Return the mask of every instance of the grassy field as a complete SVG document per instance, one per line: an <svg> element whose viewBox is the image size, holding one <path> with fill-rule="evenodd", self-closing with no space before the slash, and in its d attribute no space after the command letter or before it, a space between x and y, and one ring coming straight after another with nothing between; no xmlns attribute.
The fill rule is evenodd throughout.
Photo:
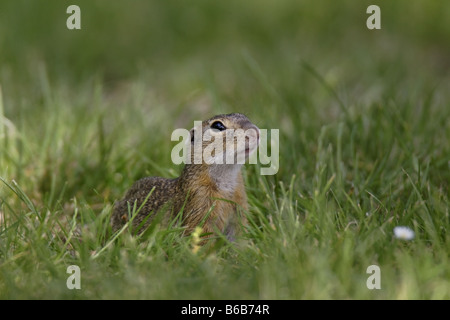
<svg viewBox="0 0 450 320"><path fill-rule="evenodd" d="M181 6L179 1L91 1L61 1L1 0L0 7L0 299L443 299L450 299L449 216L450 152L450 3L444 0L428 1L312 1L282 0L215 1L197 0ZM177 128L191 128L194 121L229 112L243 112L261 128L280 130L280 167L275 176L260 176L258 165L247 165L244 170L252 223L235 243L221 241L194 251L195 239L183 235L180 228L166 229L155 223L143 237L112 234L109 223L113 202L122 197L133 182L144 176L176 177L182 168L171 163L171 132ZM81 9L81 30L66 29L67 5L78 4ZM373 3L381 7L381 30L368 30L366 8ZM366 268L372 264L381 267L381 290L368 290ZM69 265L81 267L81 290L69 290L66 286ZM408 225L416 234L411 242L394 238L393 228Z"/></svg>

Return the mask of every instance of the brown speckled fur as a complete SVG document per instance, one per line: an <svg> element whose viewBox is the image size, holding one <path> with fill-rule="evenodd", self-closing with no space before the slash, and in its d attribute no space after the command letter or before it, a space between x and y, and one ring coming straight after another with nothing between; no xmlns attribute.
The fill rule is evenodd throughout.
<svg viewBox="0 0 450 320"><path fill-rule="evenodd" d="M134 219L132 223L133 228L142 227L138 232L145 230L154 218L155 214L164 207L168 211L163 214L167 222L174 217L183 209L182 222L188 234L204 221L202 229L204 233L213 233L218 230L226 234L229 239L234 239L240 223L246 224L246 218L240 212L248 210L248 203L242 176L240 169L242 165L238 164L214 164L221 167L211 171L211 165L203 164L186 164L180 176L174 179L167 179L159 177L146 177L136 182L126 194L123 200L116 203L112 217L112 226L114 231L119 229L129 220L129 209L135 205L138 210L154 187L153 192ZM206 130L215 121L220 120L229 128L256 128L247 117L241 114L234 113L227 115L219 115L202 122L202 131ZM224 177L231 180L232 188L220 188L220 181ZM208 144L203 142L202 149Z"/></svg>

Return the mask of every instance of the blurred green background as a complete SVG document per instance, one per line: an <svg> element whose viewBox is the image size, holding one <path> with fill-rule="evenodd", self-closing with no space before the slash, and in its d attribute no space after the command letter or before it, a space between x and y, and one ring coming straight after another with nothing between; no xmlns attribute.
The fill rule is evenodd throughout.
<svg viewBox="0 0 450 320"><path fill-rule="evenodd" d="M100 1L51 1L7 0L0 4L0 32L2 84L9 93L12 89L7 84L19 82L25 84L35 83L38 65L44 64L52 81L67 81L76 86L96 75L109 86L150 72L148 87L161 82L170 89L183 80L198 80L191 87L202 88L198 82L212 76L220 84L240 88L239 83L233 83L233 66L241 63L246 53L258 61L268 76L272 72L284 72L287 77L292 76L303 59L323 73L332 73L333 79L345 88L356 82L364 89L363 93L372 89L380 81L407 81L414 77L417 68L428 70L429 81L438 81L437 77L446 75L449 64L450 9L446 1L380 1L382 29L373 31L366 29L366 9L371 1L323 1L319 2L286 0L280 1L261 0L216 2L196 0L181 4L177 1L114 1L107 3ZM66 9L70 3L81 7L82 29L73 31L66 29ZM303 86L312 80L298 82Z"/></svg>
<svg viewBox="0 0 450 320"><path fill-rule="evenodd" d="M366 25L368 1L324 1L318 2L290 0L277 1L261 0L216 2L197 0L181 4L177 1L115 1L107 3L100 1L39 1L19 0L0 2L0 81L4 94L5 116L17 124L18 119L26 126L41 126L36 120L43 121L62 106L48 107L48 99L55 91L73 108L84 110L101 109L105 99L109 104L104 120L106 127L124 126L120 119L127 121L119 109L139 110L136 118L154 118L165 134L177 127L189 127L194 120L206 118L215 113L238 111L248 114L261 127L280 128L284 137L294 143L300 131L307 132L342 118L342 104L350 111L376 103L386 104L398 98L413 103L440 96L449 83L450 53L450 7L446 1L383 1L378 3L381 7L381 30L368 30ZM81 9L82 30L66 29L67 7L76 3ZM148 125L149 135L161 132ZM442 117L435 120L445 128ZM308 118L321 120L318 124Z"/></svg>
<svg viewBox="0 0 450 320"><path fill-rule="evenodd" d="M0 83L3 89L5 116L18 126L20 131L27 130L41 142L49 132L44 127L54 115L57 123L65 122L75 138L79 119L87 128L100 112L105 137L119 154L143 141L143 134L152 138L145 140L148 147L144 152L169 165L170 146L160 148L174 128L191 126L194 120L204 119L221 112L244 112L262 128L279 128L283 139L289 143L281 143L282 159L295 145L299 153L283 159L280 176L303 170L314 147L320 127L341 120L350 114L356 115L379 103L383 110L396 108L388 103L398 100L412 105L432 100L440 102L449 86L450 50L450 5L445 1L378 1L381 8L381 30L368 30L366 25L368 1L323 1L319 2L290 0L277 1L261 0L215 2L199 0L182 3L173 0L163 1L40 1L17 0L0 2ZM448 133L447 119L424 107L420 110L413 106L408 112L420 114L413 127L434 116L438 140L423 136L421 155L449 150L448 141L438 141ZM67 7L76 3L81 9L81 30L66 29ZM98 184L75 180L73 188L89 194ZM380 147L376 145L378 130L371 132L367 122L365 132L373 135L372 155L376 158ZM87 156L89 141L81 142L78 162ZM61 177L59 186L71 180L73 172ZM437 162L437 171L448 168L447 162ZM54 141L47 145L51 154L58 143ZM146 173L136 168L131 179ZM100 162L91 171L105 170ZM62 110L70 110L66 117L57 115ZM112 165L109 169L120 172L124 169ZM50 158L49 170L57 166ZM122 190L129 181L125 181L116 191ZM59 145L69 143L65 136ZM46 181L46 171L39 175ZM70 170L69 163L62 171Z"/></svg>

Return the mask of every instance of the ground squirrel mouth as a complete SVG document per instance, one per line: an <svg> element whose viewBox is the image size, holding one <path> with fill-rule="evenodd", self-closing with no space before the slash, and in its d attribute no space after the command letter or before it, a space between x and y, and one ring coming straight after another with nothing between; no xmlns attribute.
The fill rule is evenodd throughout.
<svg viewBox="0 0 450 320"><path fill-rule="evenodd" d="M245 154L245 156L248 156L256 150L258 146L258 145L259 140L256 144L252 145L246 145L245 150L244 148Z"/></svg>

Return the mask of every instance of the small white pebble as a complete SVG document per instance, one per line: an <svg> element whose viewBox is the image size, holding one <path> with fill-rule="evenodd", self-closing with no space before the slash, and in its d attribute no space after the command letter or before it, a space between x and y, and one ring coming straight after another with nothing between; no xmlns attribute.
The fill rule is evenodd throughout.
<svg viewBox="0 0 450 320"><path fill-rule="evenodd" d="M397 239L407 240L411 240L414 239L415 235L414 231L408 227L402 226L398 226L394 228L394 234Z"/></svg>

